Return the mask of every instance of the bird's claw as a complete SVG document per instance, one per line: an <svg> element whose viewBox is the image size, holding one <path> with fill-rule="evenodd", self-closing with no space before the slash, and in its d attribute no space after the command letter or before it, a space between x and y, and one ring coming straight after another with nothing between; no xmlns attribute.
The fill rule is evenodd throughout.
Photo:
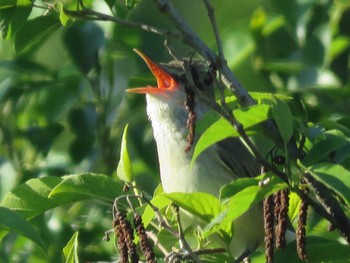
<svg viewBox="0 0 350 263"><path fill-rule="evenodd" d="M190 253L186 250L182 248L178 250L174 250L165 257L165 262L168 263L177 263L182 262L190 257Z"/></svg>

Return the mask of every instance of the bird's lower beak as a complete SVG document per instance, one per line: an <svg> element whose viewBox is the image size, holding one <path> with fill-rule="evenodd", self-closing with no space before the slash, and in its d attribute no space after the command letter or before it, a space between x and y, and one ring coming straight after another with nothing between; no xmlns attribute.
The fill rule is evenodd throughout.
<svg viewBox="0 0 350 263"><path fill-rule="evenodd" d="M144 60L151 71L156 78L157 79L158 87L154 87L150 86L128 89L126 91L131 93L152 94L161 93L165 91L170 91L175 89L178 85L178 84L171 75L167 72L159 65L153 61L148 57L140 51L136 49L133 50Z"/></svg>

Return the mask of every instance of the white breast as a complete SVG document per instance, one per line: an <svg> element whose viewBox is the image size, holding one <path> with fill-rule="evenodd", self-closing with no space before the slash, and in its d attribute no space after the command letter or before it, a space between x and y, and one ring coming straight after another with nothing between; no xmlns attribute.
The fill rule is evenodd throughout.
<svg viewBox="0 0 350 263"><path fill-rule="evenodd" d="M220 160L217 154L214 146L207 150L198 157L195 163L191 167L191 160L193 152L193 146L190 152L185 152L187 132L186 123L188 114L183 104L184 98L171 98L173 103L169 104L167 99L164 101L158 97L147 95L147 112L152 124L153 131L157 146L160 168L161 181L165 192L205 192L218 196L221 187L233 179L232 174ZM200 115L204 114L203 109L196 109L196 113Z"/></svg>

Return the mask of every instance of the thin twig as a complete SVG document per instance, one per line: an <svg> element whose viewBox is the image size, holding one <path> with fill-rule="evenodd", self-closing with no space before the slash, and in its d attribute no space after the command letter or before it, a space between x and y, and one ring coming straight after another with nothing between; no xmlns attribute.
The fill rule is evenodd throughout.
<svg viewBox="0 0 350 263"><path fill-rule="evenodd" d="M151 231L147 231L147 234L149 238L153 241L155 246L166 256L167 256L172 252L168 252L166 248L160 243L158 238L156 234Z"/></svg>
<svg viewBox="0 0 350 263"><path fill-rule="evenodd" d="M225 60L222 43L216 20L215 15L214 9L210 3L210 1L208 0L203 0L204 3L208 12L208 16L210 20L214 34L217 46L220 59L223 61Z"/></svg>
<svg viewBox="0 0 350 263"><path fill-rule="evenodd" d="M85 8L84 9L76 11L65 9L64 10L65 13L70 16L87 19L91 20L102 21L110 21L122 26L133 28L165 36L170 36L175 38L179 37L179 34L171 31L165 30L149 25L122 19L116 16L112 16L89 9Z"/></svg>
<svg viewBox="0 0 350 263"><path fill-rule="evenodd" d="M197 254L195 253L194 252L188 243L184 236L184 233L182 228L180 214L179 207L176 206L175 210L176 216L176 218L178 225L179 241L182 247L189 255L192 260L197 263L201 263L202 262L199 258Z"/></svg>

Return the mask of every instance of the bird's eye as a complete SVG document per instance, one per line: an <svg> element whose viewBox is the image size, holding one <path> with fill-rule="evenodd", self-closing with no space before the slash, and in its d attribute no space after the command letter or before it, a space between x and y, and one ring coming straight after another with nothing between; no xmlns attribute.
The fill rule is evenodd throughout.
<svg viewBox="0 0 350 263"><path fill-rule="evenodd" d="M181 74L179 77L179 83L180 81L183 85L187 85L187 81L188 82L185 74Z"/></svg>

